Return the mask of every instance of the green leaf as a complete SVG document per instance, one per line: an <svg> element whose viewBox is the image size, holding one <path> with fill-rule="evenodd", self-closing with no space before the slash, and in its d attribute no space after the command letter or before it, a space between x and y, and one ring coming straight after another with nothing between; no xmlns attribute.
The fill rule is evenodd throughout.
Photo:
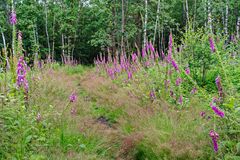
<svg viewBox="0 0 240 160"><path fill-rule="evenodd" d="M30 142L32 138L32 135L30 135L26 137L25 142L26 144Z"/></svg>

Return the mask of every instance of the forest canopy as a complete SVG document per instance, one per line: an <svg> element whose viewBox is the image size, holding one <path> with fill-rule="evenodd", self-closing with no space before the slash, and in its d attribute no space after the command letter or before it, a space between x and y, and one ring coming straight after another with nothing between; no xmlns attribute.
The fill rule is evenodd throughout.
<svg viewBox="0 0 240 160"><path fill-rule="evenodd" d="M136 46L141 49L147 41L151 41L157 49L159 53L167 47L168 36L171 31L176 37L174 41L180 43L183 33L188 29L196 30L203 27L206 31L228 36L232 35L239 36L240 12L240 0L226 0L222 1L214 0L1 0L0 5L0 29L2 37L0 40L0 49L5 45L12 46L13 41L12 26L9 22L9 16L12 11L16 12L17 20L16 27L16 31L22 33L24 53L31 59L36 53L39 58L44 59L49 55L56 60L61 61L61 56L66 55L86 64L92 63L94 58L100 53L133 52L137 50Z"/></svg>

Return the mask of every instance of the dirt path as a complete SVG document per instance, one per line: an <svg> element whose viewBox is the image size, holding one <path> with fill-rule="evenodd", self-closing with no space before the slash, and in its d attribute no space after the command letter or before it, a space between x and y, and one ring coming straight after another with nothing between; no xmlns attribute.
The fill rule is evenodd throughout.
<svg viewBox="0 0 240 160"><path fill-rule="evenodd" d="M186 125L192 125L190 122L193 117L188 116L187 112L178 112L173 110L169 110L169 106L164 100L147 101L142 104L142 99L131 90L131 88L121 87L115 84L110 79L100 76L93 70L89 70L83 74L69 74L63 70L54 71L55 70L51 70L41 75L36 82L38 87L33 89L32 100L34 105L45 106L49 106L49 104L54 107L53 117L67 105L69 96L72 92L76 92L78 96L77 102L72 104L64 115L64 118L68 125L66 129L71 136L80 134L85 136L89 139L89 146L93 145L95 146L87 151L99 158L104 157L103 159L119 159L129 160L136 156L136 145L144 139L149 141L150 147L155 144L157 149L164 148L175 154L185 154L195 148L191 142L181 140L186 137L175 133L179 132L182 134L186 133L178 123L180 121L186 121ZM77 152L69 150L70 158L76 157ZM190 130L194 133L196 129L195 125ZM77 110L75 114L70 114L73 109ZM92 143L92 138L95 139ZM99 157L99 151L101 156Z"/></svg>

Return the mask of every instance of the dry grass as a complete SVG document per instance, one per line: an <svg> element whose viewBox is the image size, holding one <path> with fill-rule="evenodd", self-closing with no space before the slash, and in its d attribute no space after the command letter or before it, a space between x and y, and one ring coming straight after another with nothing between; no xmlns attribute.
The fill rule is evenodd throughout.
<svg viewBox="0 0 240 160"><path fill-rule="evenodd" d="M41 80L32 82L37 85L32 91L31 103L38 106L44 111L46 107L53 106L54 113L62 110L68 101L68 97L73 90L78 94L78 100L75 106L77 109L77 115L73 116L69 112L65 114L65 120L69 122L67 128L69 132L76 134L80 133L92 137L96 136L102 139L99 145L106 149L108 156L118 159L134 159L135 155L138 151L138 146L141 145L145 147L147 153L150 148L152 156L161 155L165 151L171 157L186 157L186 159L197 158L202 155L201 149L206 143L201 134L202 130L198 118L201 110L195 107L180 112L174 109L165 101L161 99L142 103L141 95L133 91L131 87L121 87L113 83L110 79L97 75L94 71L90 71L81 76L77 74L68 75L62 70L57 71L49 70L44 73L36 76L40 76ZM110 112L120 108L123 112L111 126L98 120L93 114L92 108L93 104L100 106L104 106ZM66 156L70 159L77 159L80 157L86 159L97 159L97 157L90 157L72 151L68 151ZM125 131L128 125L129 131Z"/></svg>

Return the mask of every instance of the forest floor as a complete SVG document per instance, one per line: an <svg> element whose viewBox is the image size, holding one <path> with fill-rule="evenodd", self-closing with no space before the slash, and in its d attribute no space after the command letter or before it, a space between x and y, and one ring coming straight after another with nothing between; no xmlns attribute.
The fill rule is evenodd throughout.
<svg viewBox="0 0 240 160"><path fill-rule="evenodd" d="M78 67L66 67L62 68L45 70L35 74L31 86L30 106L38 106L43 120L47 119L53 124L59 122L59 116L69 102L68 97L74 91L78 97L76 103L71 103L63 115L64 123L64 138L62 137L61 144L57 143L59 136L59 126L55 129L49 138L53 139L52 142L52 147L43 148L35 155L31 158L42 156L52 159L115 159L119 160L142 159L194 159L206 156L206 151L205 146L210 146L202 127L208 123L203 121L199 115L201 108L194 101L191 107L180 112L174 108L162 99L152 101L143 99L141 94L136 93L137 88L132 88L137 86L125 85L121 85L114 83L111 79L96 73L95 69Z"/></svg>

